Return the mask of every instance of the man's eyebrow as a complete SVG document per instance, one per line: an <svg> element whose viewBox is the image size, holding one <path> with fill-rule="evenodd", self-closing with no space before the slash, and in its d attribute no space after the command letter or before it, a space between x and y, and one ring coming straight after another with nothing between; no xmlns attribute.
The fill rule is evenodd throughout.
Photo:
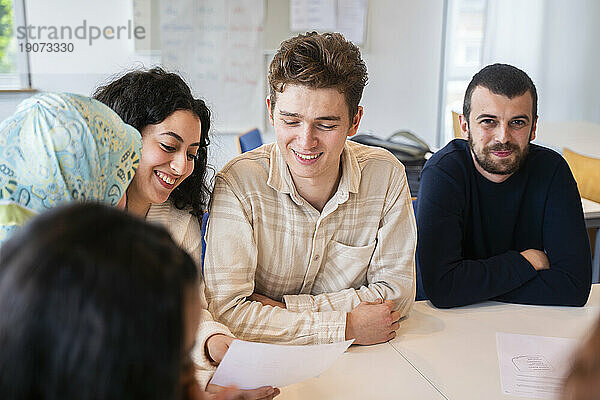
<svg viewBox="0 0 600 400"><path fill-rule="evenodd" d="M161 135L166 135L170 136L174 138L181 143L185 142L184 141L182 137L176 133L171 131L164 131L166 132L162 132ZM200 142L197 142L190 144L190 146L200 146L201 143Z"/></svg>
<svg viewBox="0 0 600 400"><path fill-rule="evenodd" d="M341 119L341 117L333 115L334 116L327 116L317 117L316 120L320 120L335 121L340 121Z"/></svg>
<svg viewBox="0 0 600 400"><path fill-rule="evenodd" d="M492 114L482 114L478 116L477 116L476 120L486 119L488 118L493 119L497 119L497 116ZM525 119L528 123L530 120L530 119L528 115L524 114L520 115L518 115L511 117L511 120L521 119Z"/></svg>
<svg viewBox="0 0 600 400"><path fill-rule="evenodd" d="M524 119L528 121L529 123L530 119L529 116L524 114L522 115L518 115L511 118L511 120L522 119Z"/></svg>
<svg viewBox="0 0 600 400"><path fill-rule="evenodd" d="M477 120L486 118L497 119L497 116L492 114L481 114L477 116L476 119Z"/></svg>
<svg viewBox="0 0 600 400"><path fill-rule="evenodd" d="M294 113L283 110L279 110L279 114L283 116L292 117L300 118L302 116L298 113Z"/></svg>
<svg viewBox="0 0 600 400"><path fill-rule="evenodd" d="M325 116L321 116L314 119L316 120L337 121L338 121L342 120L340 116L332 115L327 115ZM299 118L302 118L302 115L298 113L289 112L284 110L279 110L279 114L283 116Z"/></svg>

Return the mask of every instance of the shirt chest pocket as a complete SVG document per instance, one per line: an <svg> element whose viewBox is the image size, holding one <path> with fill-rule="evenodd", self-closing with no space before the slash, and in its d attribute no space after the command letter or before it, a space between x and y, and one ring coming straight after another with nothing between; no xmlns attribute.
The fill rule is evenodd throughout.
<svg viewBox="0 0 600 400"><path fill-rule="evenodd" d="M319 279L316 280L314 290L316 292L324 292L337 291L348 288L353 288L357 289L361 286L367 284L366 277L368 268L376 246L376 240L365 246L350 246L334 241L329 242L325 261L319 275Z"/></svg>

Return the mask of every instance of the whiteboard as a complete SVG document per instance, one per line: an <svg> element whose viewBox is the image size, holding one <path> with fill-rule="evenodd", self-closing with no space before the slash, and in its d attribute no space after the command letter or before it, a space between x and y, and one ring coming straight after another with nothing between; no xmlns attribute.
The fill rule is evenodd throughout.
<svg viewBox="0 0 600 400"><path fill-rule="evenodd" d="M213 125L217 133L241 133L256 127L262 128L264 124L264 86L266 71L263 56L263 35L265 19L265 9L264 0L171 0L160 2L161 49L162 61L167 69L178 71L191 86L195 96L205 99L213 114Z"/></svg>

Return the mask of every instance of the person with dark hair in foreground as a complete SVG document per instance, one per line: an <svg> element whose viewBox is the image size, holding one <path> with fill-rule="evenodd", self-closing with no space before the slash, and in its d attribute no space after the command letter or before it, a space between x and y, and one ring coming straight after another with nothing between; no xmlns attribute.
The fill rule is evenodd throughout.
<svg viewBox="0 0 600 400"><path fill-rule="evenodd" d="M124 213L115 208L94 204L77 204L57 208L33 219L5 243L0 259L0 398L15 400L87 400L131 399L148 400L210 399L233 400L251 399L247 391L228 388L215 395L204 393L195 379L191 354L200 317L200 301L197 268L192 258L175 244L166 230Z"/></svg>
<svg viewBox="0 0 600 400"><path fill-rule="evenodd" d="M460 125L464 139L455 139L428 160L422 172L417 208L418 236L417 259L425 292L436 307L454 307L489 300L529 304L583 306L586 302L591 288L591 258L580 198L574 178L565 160L552 150L530 143L536 136L537 112L537 92L532 80L518 68L504 64L494 64L484 68L474 76L466 91Z"/></svg>
<svg viewBox="0 0 600 400"><path fill-rule="evenodd" d="M175 245L166 231L129 216L114 208L93 204L58 207L34 219L4 244L0 262L0 398L13 400L30 399L62 400L75 399L179 399L181 394L179 385L182 369L188 365L199 314L190 311L199 308L197 273L193 260Z"/></svg>
<svg viewBox="0 0 600 400"><path fill-rule="evenodd" d="M149 221L162 225L169 231L175 242L193 258L198 268L201 269L201 235L200 222L210 197L210 191L207 185L207 149L209 144L210 112L203 100L194 98L189 87L180 76L158 68L132 71L96 90L94 97L110 107L127 123L137 128L141 133L143 144L139 167L127 192L127 211ZM200 281L201 306L200 311L202 316L193 360L198 364L197 376L202 387L212 391L219 391L223 389L214 385L207 385L217 365L221 361L233 339L233 335L225 325L215 322L207 309L203 286ZM269 398L278 394L279 390L270 386L241 392L249 399Z"/></svg>
<svg viewBox="0 0 600 400"><path fill-rule="evenodd" d="M266 99L269 117L276 133L277 141L236 157L217 174L208 227L205 269L206 293L210 310L217 319L224 322L242 339L295 344L329 343L350 339L365 345L386 342L394 337L401 318L407 315L415 299L414 261L416 226L405 171L400 162L388 151L347 141L357 130L364 111L359 104L367 79L367 70L359 49L340 34L311 32L284 41L271 62L269 70L270 96Z"/></svg>
<svg viewBox="0 0 600 400"><path fill-rule="evenodd" d="M591 334L585 341L583 345L577 350L574 356L573 364L565 381L563 391L563 400L595 400L600 399L600 317L592 328Z"/></svg>

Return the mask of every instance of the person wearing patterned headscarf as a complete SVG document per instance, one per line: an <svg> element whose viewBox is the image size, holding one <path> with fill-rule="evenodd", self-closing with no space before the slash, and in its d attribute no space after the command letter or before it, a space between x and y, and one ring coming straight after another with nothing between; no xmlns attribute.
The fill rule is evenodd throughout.
<svg viewBox="0 0 600 400"><path fill-rule="evenodd" d="M16 229L33 216L60 204L72 201L94 201L116 206L124 196L138 166L141 150L141 141L139 132L131 126L124 123L116 113L100 102L83 96L63 93L42 93L23 101L17 108L16 113L0 124L0 245Z"/></svg>

